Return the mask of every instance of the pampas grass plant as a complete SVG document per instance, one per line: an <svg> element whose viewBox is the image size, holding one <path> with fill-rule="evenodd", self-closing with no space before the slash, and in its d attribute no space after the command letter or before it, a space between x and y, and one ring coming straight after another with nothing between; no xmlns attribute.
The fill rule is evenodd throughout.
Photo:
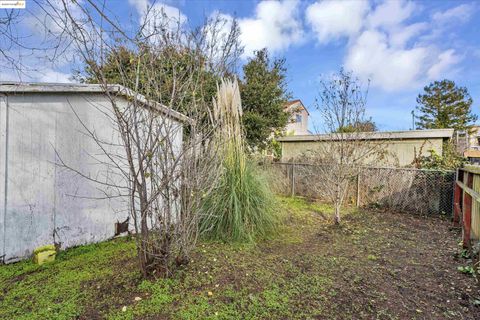
<svg viewBox="0 0 480 320"><path fill-rule="evenodd" d="M228 241L252 241L257 238L266 236L273 230L276 224L276 218L274 214L275 199L269 188L267 183L255 166L249 160L245 152L245 146L241 120L242 113L241 100L237 81L223 80L217 90L217 96L214 102L214 115L217 125L217 129L214 141L218 146L222 160L222 171L216 187L204 199L202 217L200 221L200 230L204 237L210 239Z"/></svg>

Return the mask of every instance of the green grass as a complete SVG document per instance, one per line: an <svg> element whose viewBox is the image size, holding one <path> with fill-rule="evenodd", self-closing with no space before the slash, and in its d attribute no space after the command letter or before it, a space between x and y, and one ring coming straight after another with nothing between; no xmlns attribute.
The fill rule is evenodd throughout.
<svg viewBox="0 0 480 320"><path fill-rule="evenodd" d="M128 319L135 319L140 316L147 314L161 314L168 304L172 303L174 297L171 289L177 285L176 281L167 279L165 280L152 282L145 280L138 285L139 297L145 297L133 305L126 307L125 312L123 308L119 310L113 310L108 316L108 318L113 320Z"/></svg>
<svg viewBox="0 0 480 320"><path fill-rule="evenodd" d="M54 263L46 264L39 266L28 260L0 267L0 295L0 319L71 319L81 314L83 310L82 306L90 297L89 288L82 285L94 280L108 279L113 276L116 271L111 260L117 260L121 257L131 259L134 254L134 243L125 238L112 241L80 247L61 252ZM124 276L135 278L138 273L133 272Z"/></svg>
<svg viewBox="0 0 480 320"><path fill-rule="evenodd" d="M303 199L302 198L277 198L276 212L282 217L276 236L261 241L227 243L220 241L203 241L198 244L189 264L169 279L142 279L135 258L135 246L133 240L126 238L70 249L59 254L55 262L38 267L29 260L0 267L0 319L196 319L358 319L387 318L413 318L417 316L414 307L411 315L395 316L395 305L402 313L409 300L391 304L389 299L402 299L397 295L389 295L389 289L397 287L389 284L399 277L405 265L416 266L401 277L406 277L416 270L424 277L430 274L423 271L426 265L423 252L432 244L425 242L414 242L410 240L413 224L403 226L393 219L386 222L380 219L384 214L377 215L353 209L346 209L342 227L333 226L331 207ZM397 285L407 286L422 299L414 280L397 282ZM434 300L428 306L444 302ZM432 228L425 228L427 236ZM443 235L440 243L444 247ZM401 259L403 253L408 260ZM413 250L419 250L415 256Z"/></svg>
<svg viewBox="0 0 480 320"><path fill-rule="evenodd" d="M173 279L142 280L136 266L134 241L126 237L102 243L77 247L59 253L55 262L39 266L28 260L0 267L0 319L72 319L84 315L90 315L93 309L96 316L108 319L137 319L149 315L165 315L180 319L201 319L264 318L271 314L281 317L291 316L288 304L299 297L297 286L307 287L315 278L300 277L293 281L281 278L271 282L273 268L277 267L276 255L264 260L257 259L261 254L259 246L253 242L238 242L229 244L216 241L205 241L198 246L197 251L187 269L180 270ZM279 216L292 218L305 227L313 222L306 218L312 211L323 208L300 200L292 200L288 198L278 198L274 208ZM266 241L272 245L302 243L297 229L288 223L278 227L282 235ZM237 281L228 281L223 277L230 274L230 268L236 268ZM286 262L284 267L290 274L295 272L295 267ZM317 285L323 285L329 281L319 276ZM208 296L209 290L214 295ZM135 297L142 298L136 302Z"/></svg>

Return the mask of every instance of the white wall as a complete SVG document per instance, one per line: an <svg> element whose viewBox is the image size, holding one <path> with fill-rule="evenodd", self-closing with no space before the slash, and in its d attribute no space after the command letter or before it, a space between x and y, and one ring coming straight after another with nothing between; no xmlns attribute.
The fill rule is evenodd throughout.
<svg viewBox="0 0 480 320"><path fill-rule="evenodd" d="M285 131L287 135L306 135L310 134L308 130L308 118L309 116L307 111L303 108L297 111L302 105L298 102L288 108L293 112L290 117L286 126ZM302 117L301 122L296 122L296 116L299 115Z"/></svg>
<svg viewBox="0 0 480 320"><path fill-rule="evenodd" d="M114 124L104 112L110 113L110 102L103 94L85 93L60 94L56 93L25 93L0 97L0 256L4 256L4 262L14 261L30 256L34 248L47 244L60 243L63 248L109 239L114 236L114 223L124 221L128 216L128 198L105 199L105 187L59 165L59 157L70 167L95 179L115 179L117 184L122 180L112 166L105 164L106 157L94 140L87 133L87 128L106 141L118 142L119 140ZM109 146L113 152L123 153L123 148L118 146ZM181 145L181 127L177 124L180 129L175 139ZM125 99L119 102L125 104Z"/></svg>

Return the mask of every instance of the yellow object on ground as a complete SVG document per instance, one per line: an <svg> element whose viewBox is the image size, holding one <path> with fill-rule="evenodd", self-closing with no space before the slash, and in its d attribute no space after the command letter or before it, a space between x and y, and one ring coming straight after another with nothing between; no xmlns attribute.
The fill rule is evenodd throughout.
<svg viewBox="0 0 480 320"><path fill-rule="evenodd" d="M41 265L47 262L52 262L55 260L56 254L56 249L54 245L45 245L34 250L34 262L38 264L39 265Z"/></svg>

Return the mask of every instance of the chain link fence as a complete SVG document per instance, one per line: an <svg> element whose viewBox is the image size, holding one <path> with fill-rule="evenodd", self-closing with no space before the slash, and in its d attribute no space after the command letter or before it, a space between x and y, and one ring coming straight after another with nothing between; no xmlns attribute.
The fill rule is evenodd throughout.
<svg viewBox="0 0 480 320"><path fill-rule="evenodd" d="M362 206L372 206L392 209L398 211L411 212L421 214L438 214L451 215L453 211L453 195L455 179L455 171L424 170L409 168L398 168L366 167L361 169L359 174L351 178L347 195L346 202L353 205ZM274 192L284 195L297 195L315 199L326 200L321 198L323 188L330 187L323 183L326 179L321 177L329 170L319 170L318 166L308 164L288 163L271 163L263 165Z"/></svg>

